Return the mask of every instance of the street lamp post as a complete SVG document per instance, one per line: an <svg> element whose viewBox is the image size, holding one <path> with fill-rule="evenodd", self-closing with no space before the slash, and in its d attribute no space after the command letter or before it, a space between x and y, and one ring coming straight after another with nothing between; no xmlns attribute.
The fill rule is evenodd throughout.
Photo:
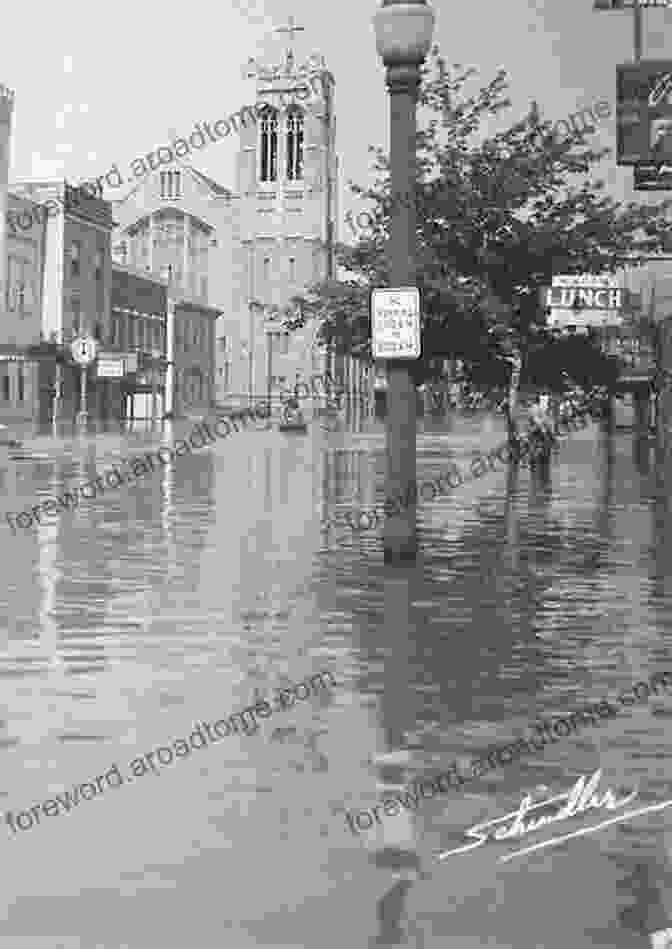
<svg viewBox="0 0 672 949"><path fill-rule="evenodd" d="M80 375L80 408L76 420L78 425L85 427L88 421L87 400L87 366L82 364Z"/></svg>
<svg viewBox="0 0 672 949"><path fill-rule="evenodd" d="M392 196L415 194L416 107L420 78L420 67L430 48L435 16L426 0L384 0L373 18L377 50L386 68L386 82L390 97L390 180ZM399 510L386 516L384 534L384 559L388 563L415 559L417 548L416 525L416 419L417 413L415 387L408 362L391 359L388 363L387 414L387 473L386 498L392 502L397 498L403 499ZM414 287L416 278L416 215L414 201L393 201L389 247L391 282L392 287Z"/></svg>

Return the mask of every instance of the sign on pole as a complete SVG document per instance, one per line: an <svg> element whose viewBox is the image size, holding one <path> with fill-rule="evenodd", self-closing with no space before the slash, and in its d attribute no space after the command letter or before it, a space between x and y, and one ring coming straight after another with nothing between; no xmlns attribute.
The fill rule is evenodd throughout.
<svg viewBox="0 0 672 949"><path fill-rule="evenodd" d="M107 377L108 378L122 378L124 375L124 357L117 354L107 354L101 353L98 358L97 367L97 374L99 378Z"/></svg>
<svg viewBox="0 0 672 949"><path fill-rule="evenodd" d="M654 60L637 63L630 63L617 66L617 165L635 165L639 163L660 164L672 161L672 60Z"/></svg>
<svg viewBox="0 0 672 949"><path fill-rule="evenodd" d="M418 288L412 287L389 289L377 289L372 291L372 317L373 355L374 359L418 359L421 354L420 325L420 296Z"/></svg>
<svg viewBox="0 0 672 949"><path fill-rule="evenodd" d="M71 349L74 361L83 366L87 366L96 359L97 343L93 337L87 336L83 336L75 339L72 344Z"/></svg>

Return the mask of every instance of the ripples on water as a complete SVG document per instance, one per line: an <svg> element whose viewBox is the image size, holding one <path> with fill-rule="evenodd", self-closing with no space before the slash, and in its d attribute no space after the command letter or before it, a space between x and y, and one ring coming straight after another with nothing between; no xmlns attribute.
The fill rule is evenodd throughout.
<svg viewBox="0 0 672 949"><path fill-rule="evenodd" d="M237 707L236 702L329 666L340 683L339 694L316 704L311 717L285 724L292 754L279 760L262 750L233 752L227 769L241 777L251 770L251 790L273 783L266 839L250 828L254 844L266 854L286 835L288 815L305 810L316 817L311 831L318 843L327 832L339 849L347 845L337 808L375 803L377 791L513 740L539 715L551 716L614 694L661 668L670 668L671 553L669 505L649 446L593 428L565 439L547 482L527 472L498 471L418 509L422 552L415 569L387 568L382 560L381 531L320 530L320 521L339 512L382 504L385 451L382 423L366 418L334 432L312 429L309 438L286 438L274 432L248 432L177 462L128 490L111 491L25 536L3 535L5 578L0 614L7 641L0 658L6 789L13 806L44 799L55 766L65 785L97 773L81 748L104 744L102 761L150 748L179 722ZM610 724L562 741L545 753L477 780L455 811L444 800L426 801L397 851L416 849L431 870L431 851L441 849L488 802L493 817L517 806L522 792L542 783L565 791L578 775L603 766L607 786L642 781L647 794L669 797L670 700L657 699ZM84 480L158 435L132 437L133 447L117 436L63 442L56 460L1 472L7 511L58 493L70 479ZM643 877L653 893L668 858L664 814L609 830L599 848L619 867L629 926L641 910ZM467 465L472 454L502 441L501 423L479 419L420 421L418 479L436 477L450 458ZM211 821L209 847L229 849L234 815L225 797L200 802ZM408 883L378 909L388 939L402 917ZM129 803L123 820L142 822L146 804ZM317 881L342 859L322 852ZM330 772L316 796L306 773ZM547 870L555 859L551 850L534 865ZM287 767L303 776L303 786L287 778ZM23 783L18 775L22 762L31 777Z"/></svg>

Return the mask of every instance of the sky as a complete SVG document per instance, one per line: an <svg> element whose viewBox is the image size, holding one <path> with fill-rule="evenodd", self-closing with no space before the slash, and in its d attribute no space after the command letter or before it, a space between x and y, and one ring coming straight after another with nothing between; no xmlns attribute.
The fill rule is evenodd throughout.
<svg viewBox="0 0 672 949"><path fill-rule="evenodd" d="M116 162L125 176L132 160L180 135L188 136L198 121L216 121L255 101L255 80L243 80L242 69L249 57L281 61L288 37L272 32L292 15L306 31L296 36L295 47L298 60L315 51L323 54L336 82L336 145L340 160L340 239L351 236L342 216L349 210L356 214L365 207L348 195L349 178L364 186L373 181L368 144L389 146L389 103L384 80L384 68L376 53L372 21L377 5L376 0L339 0L331 3L302 0L238 0L197 8L151 2L139 5L126 0L95 9L81 0L63 0L35 9L34 5L12 4L10 27L5 33L0 81L16 91L10 178L65 177L73 181L102 175ZM633 58L633 13L593 11L592 0L471 0L437 0L434 38L447 62L477 67L484 85L503 66L510 76L511 123L527 111L531 99L538 101L543 117L555 121L605 98L613 105L612 116L601 123L594 145L615 147L615 66ZM186 159L225 186L233 189L237 137L233 134ZM632 192L632 169L617 168L613 155L601 164L600 171L615 198L650 203L666 196ZM664 30L672 31L672 9L644 12L644 59L665 57Z"/></svg>

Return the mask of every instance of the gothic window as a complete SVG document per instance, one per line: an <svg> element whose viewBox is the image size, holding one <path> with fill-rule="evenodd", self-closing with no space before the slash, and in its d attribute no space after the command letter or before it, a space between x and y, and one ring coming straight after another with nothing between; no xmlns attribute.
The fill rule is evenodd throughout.
<svg viewBox="0 0 672 949"><path fill-rule="evenodd" d="M303 156L304 122L302 111L297 108L291 108L288 113L287 120L287 180L301 180L303 176Z"/></svg>
<svg viewBox="0 0 672 949"><path fill-rule="evenodd" d="M71 277L79 277L81 270L80 262L81 256L81 242L77 241L72 241L70 247L71 271Z"/></svg>
<svg viewBox="0 0 672 949"><path fill-rule="evenodd" d="M262 111L261 124L260 144L261 154L260 181L277 181L278 135L278 124L277 111L268 107Z"/></svg>
<svg viewBox="0 0 672 949"><path fill-rule="evenodd" d="M181 175L179 171L173 171L165 172L160 172L160 183L161 197L163 200L181 197Z"/></svg>

